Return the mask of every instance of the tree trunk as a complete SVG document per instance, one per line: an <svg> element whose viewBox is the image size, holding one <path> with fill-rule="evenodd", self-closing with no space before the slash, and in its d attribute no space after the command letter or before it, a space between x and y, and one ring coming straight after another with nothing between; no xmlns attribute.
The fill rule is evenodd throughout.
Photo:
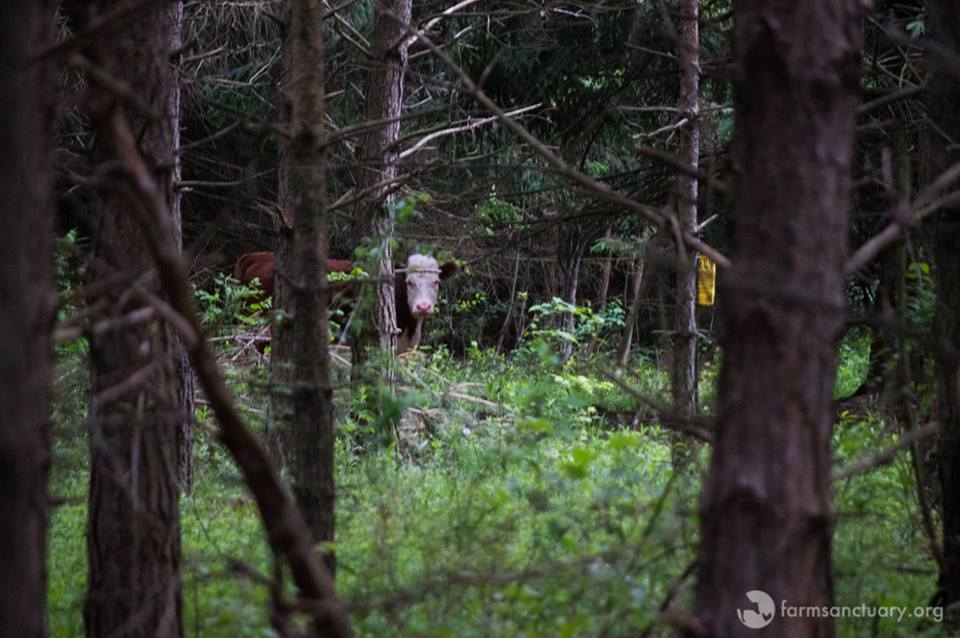
<svg viewBox="0 0 960 638"><path fill-rule="evenodd" d="M687 421L696 413L697 388L696 359L697 342L696 301L696 252L678 249L676 305L673 338L673 369L671 389L674 413L678 419ZM699 0L682 0L680 10L679 24L680 94L678 106L681 117L690 121L681 131L680 161L696 170L699 166L699 30L698 26ZM678 175L676 179L677 201L677 215L681 229L695 234L697 226L698 181L690 175ZM683 455L674 454L674 461L680 460ZM674 447L684 445L679 440Z"/></svg>
<svg viewBox="0 0 960 638"><path fill-rule="evenodd" d="M747 610L745 620L761 620L745 593L761 589L776 605L822 606L831 604L831 438L837 346L845 315L844 263L847 245L847 212L860 61L862 1L763 2L738 0L734 4L736 20L735 155L739 171L736 194L733 270L727 274L726 301L722 306L728 328L720 384L716 439L701 506L702 536L695 610L705 636L754 636L758 633L738 619L738 610ZM797 637L833 635L829 619L776 617L772 635Z"/></svg>
<svg viewBox="0 0 960 638"><path fill-rule="evenodd" d="M293 322L295 315L295 298L291 275L295 271L294 226L294 199L289 189L290 141L282 137L279 142L278 185L278 213L275 219L274 270L274 288L272 304L275 311L271 326L270 380L269 387L269 415L267 421L266 443L277 466L285 466L292 451L291 422L294 410L292 396L294 373L295 344ZM289 27L285 32L281 64L281 85L278 98L278 108L281 122L289 127L292 122L292 97L294 72L292 68L293 40ZM286 24L291 25L291 0L282 4Z"/></svg>
<svg viewBox="0 0 960 638"><path fill-rule="evenodd" d="M503 345L506 335L509 330L517 301L517 287L521 255L520 243L518 241L515 261L507 312L503 320L502 326L499 332L496 347L497 352L504 353Z"/></svg>
<svg viewBox="0 0 960 638"><path fill-rule="evenodd" d="M88 513L88 590L84 610L85 627L89 636L178 636L182 634L178 476L178 444L182 413L175 376L174 339L167 328L141 324L91 337L91 474ZM129 86L133 96L150 96L141 103L120 102L116 94L88 76L87 107L94 121L128 116L139 135L138 142L169 209L173 210L176 167L175 73L169 54L179 46L181 4L177 2L142 11L114 36L87 45L84 54L105 72ZM96 280L126 274L135 285L107 290L109 314L116 319L153 304L152 299L160 296L147 241L129 210L138 204L112 181L105 181L101 190L93 275ZM97 3L74 1L66 4L78 29L97 18L90 13ZM94 159L103 163L100 174L109 176L116 162L106 138L98 136Z"/></svg>
<svg viewBox="0 0 960 638"><path fill-rule="evenodd" d="M54 211L53 188L52 84L48 66L29 61L52 42L53 2L6 2L0 10L0 102L4 116L0 122L0 183L4 192L0 204L0 293L5 305L0 315L0 516L0 628L0 636L39 638L45 636L46 571L45 556L49 501L46 483L50 457L49 440L51 353L50 332L55 315L56 295L53 279L52 244Z"/></svg>
<svg viewBox="0 0 960 638"><path fill-rule="evenodd" d="M854 395L877 394L894 400L894 407L905 404L901 397L910 402L913 398L904 396L912 392L902 371L910 369L909 361L898 361L897 351L907 356L908 350L903 342L902 328L906 301L906 281L907 255L905 242L900 240L888 247L879 255L877 296L873 308L876 324L872 331L868 370L863 383ZM905 130L901 129L894 132L894 156L896 164L896 186L898 199L902 205L908 205L912 191L912 175L909 139Z"/></svg>
<svg viewBox="0 0 960 638"><path fill-rule="evenodd" d="M640 308L644 280L645 260L644 255L635 258L630 278L630 291L631 299L624 326L624 332L618 352L617 359L621 366L625 365L629 356Z"/></svg>
<svg viewBox="0 0 960 638"><path fill-rule="evenodd" d="M179 335L174 335L175 378L177 385L178 402L181 407L181 417L178 429L178 478L182 490L188 491L192 488L193 476L193 454L196 424L195 416L194 375L187 349ZM169 129L172 136L171 145L176 149L180 149L180 116L181 96L180 77L175 74L170 84L165 114L170 117ZM182 222L180 189L174 188L171 197L171 207L172 227L178 248L182 251ZM182 43L183 3L178 2L170 9L178 13L173 18L170 37L170 50L177 51L181 49ZM175 185L181 178L181 162L180 155L176 154L173 159L173 181Z"/></svg>
<svg viewBox="0 0 960 638"><path fill-rule="evenodd" d="M287 89L292 107L289 129L291 133L285 173L287 195L292 206L295 265L293 273L295 309L293 328L295 345L293 399L293 428L295 445L293 464L297 499L316 542L332 542L334 537L334 439L328 345L328 321L326 309L326 179L324 73L323 5L310 0L292 0L288 51L291 74ZM332 569L333 562L330 554L328 562Z"/></svg>
<svg viewBox="0 0 960 638"><path fill-rule="evenodd" d="M587 242L583 228L576 224L569 224L559 230L558 262L562 274L563 300L572 306L577 305L579 277L583 256L587 246ZM572 335L575 331L576 317L572 312L562 313L560 329ZM561 365L566 363L573 355L574 343L570 341L564 341L561 353Z"/></svg>
<svg viewBox="0 0 960 638"><path fill-rule="evenodd" d="M942 431L939 445L943 508L943 562L941 566L940 581L943 608L953 607L944 622L944 633L952 634L960 630L960 612L956 611L960 598L960 249L960 206L955 205L939 212L935 220L933 251L937 289L937 305L936 320L938 346L936 350L939 378L939 408ZM951 69L960 48L960 3L956 0L931 0L927 6L927 33L942 51L930 50L927 86L927 112L935 126L928 131L925 147L924 169L927 180L933 180L943 171L960 161L960 153L955 142L960 134L960 80ZM949 62L940 58L941 54L950 56Z"/></svg>
<svg viewBox="0 0 960 638"><path fill-rule="evenodd" d="M599 312L603 313L606 309L613 264L613 256L609 253L609 249L605 247L604 249L608 254L604 257L601 272L601 274L597 297ZM611 238L613 224L611 221L607 227L605 235L605 241Z"/></svg>
<svg viewBox="0 0 960 638"><path fill-rule="evenodd" d="M365 118L367 122L382 122L370 129L361 142L361 171L356 190L370 192L359 203L354 220L355 245L360 246L364 238L372 238L375 246L375 290L372 325L362 320L353 347L355 371L365 362L364 350L374 339L374 327L379 339L379 345L388 362L385 377L380 380L391 388L393 384L392 361L396 351L398 333L395 301L396 297L392 247L394 236L393 209L399 160L396 144L400 135L404 85L409 43L406 28L411 22L412 0L377 0L374 5L375 16L369 55L370 67L367 74Z"/></svg>
<svg viewBox="0 0 960 638"><path fill-rule="evenodd" d="M259 509L268 543L276 558L283 557L289 566L291 578L299 593L297 608L311 619L305 635L315 637L345 638L352 635L346 607L337 599L331 575L316 557L310 532L299 510L288 496L259 442L243 421L208 342L204 337L193 295L179 248L174 241L167 201L139 149L129 122L122 112L114 110L107 112L90 111L97 135L119 170L119 183L131 197L133 206L128 210L141 227L156 265L157 273L169 298L170 305L180 316L178 326L188 348L192 364L218 422L218 439L231 454Z"/></svg>

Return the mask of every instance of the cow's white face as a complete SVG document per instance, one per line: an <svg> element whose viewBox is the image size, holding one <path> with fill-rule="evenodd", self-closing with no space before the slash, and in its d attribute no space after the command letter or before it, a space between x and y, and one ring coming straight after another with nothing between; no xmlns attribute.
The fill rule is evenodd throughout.
<svg viewBox="0 0 960 638"><path fill-rule="evenodd" d="M441 270L437 261L432 257L420 254L412 254L408 259L406 265L406 296L411 314L419 319L434 313L441 276Z"/></svg>

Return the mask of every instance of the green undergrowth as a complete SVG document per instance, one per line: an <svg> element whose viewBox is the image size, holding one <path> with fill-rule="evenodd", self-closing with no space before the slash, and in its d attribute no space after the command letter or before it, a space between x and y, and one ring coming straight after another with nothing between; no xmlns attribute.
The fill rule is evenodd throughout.
<svg viewBox="0 0 960 638"><path fill-rule="evenodd" d="M363 636L636 636L652 625L652 636L670 636L667 626L655 623L668 592L689 569L697 549L697 501L709 451L701 447L684 473L673 474L669 434L657 426L655 415L609 378L603 354L577 356L562 366L552 344L534 340L509 356L475 348L459 359L439 348L409 357L401 371L404 417L396 423L365 411L372 404L338 390L337 525L338 591L350 606L357 633ZM212 417L201 403L194 490L182 499L184 625L188 636L274 636L268 620L270 561L256 509L230 459L211 436ZM837 483L835 493L834 570L837 605L927 605L936 581L920 530L910 458L901 454L890 466ZM49 616L53 636L82 636L82 607L85 583L86 447L84 430L83 351L60 353L52 490L62 501L52 517L49 553ZM265 356L235 340L217 342L231 385L253 426L262 433L267 426ZM897 442L882 420L870 411L841 414L834 441L838 468ZM655 353L640 353L618 375L636 393L663 403L668 397L668 382ZM837 624L838 636L914 635L929 628L921 623L883 621L876 627L846 618ZM850 344L838 377L853 386L864 357L862 341ZM719 359L704 368L700 390L705 410L710 411ZM687 577L679 588L681 609L689 609L693 579ZM369 436L374 427L387 428L384 437Z"/></svg>

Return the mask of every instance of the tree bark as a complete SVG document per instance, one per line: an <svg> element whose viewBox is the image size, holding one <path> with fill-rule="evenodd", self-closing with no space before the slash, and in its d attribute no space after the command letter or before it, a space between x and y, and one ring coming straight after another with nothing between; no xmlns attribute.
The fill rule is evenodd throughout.
<svg viewBox="0 0 960 638"><path fill-rule="evenodd" d="M599 312L603 313L606 309L613 264L613 256L609 254L609 250L605 248L608 254L604 257L601 272L600 282L598 288L597 301ZM605 240L611 239L613 223L609 222L605 234Z"/></svg>
<svg viewBox="0 0 960 638"><path fill-rule="evenodd" d="M227 387L214 355L203 336L198 313L180 251L175 241L167 197L141 152L125 113L118 109L102 110L87 108L98 137L111 160L112 173L117 179L112 185L123 189L131 198L130 216L138 223L156 266L156 270L174 313L167 314L167 319L175 326L187 346L191 361L220 426L218 437L233 458L258 506L270 547L276 557L283 557L289 566L292 580L297 588L303 613L310 616L311 622L306 635L313 637L347 638L352 634L346 608L336 597L333 580L314 553L311 534L299 510L288 496L262 447L244 422ZM96 85L99 81L93 76L87 79Z"/></svg>
<svg viewBox="0 0 960 638"><path fill-rule="evenodd" d="M678 246L676 306L673 339L673 370L671 387L674 412L677 418L686 421L696 413L697 388L696 360L697 342L696 301L696 251L687 251ZM681 130L680 161L697 171L699 165L699 106L698 102L699 82L699 0L682 0L680 8L679 26L680 94L678 106L681 117L689 121ZM678 221L684 231L695 234L698 222L698 180L693 176L680 174L676 179ZM675 461L685 456L674 454Z"/></svg>
<svg viewBox="0 0 960 638"><path fill-rule="evenodd" d="M936 352L939 379L939 409L942 431L939 443L939 462L942 487L943 559L939 581L943 607L949 610L944 622L944 633L951 634L960 630L960 612L956 611L960 598L960 249L960 206L955 205L940 211L935 219L933 243L937 297L936 326L938 342ZM927 5L927 34L942 50L929 52L929 74L927 82L927 108L929 117L936 126L929 128L925 142L924 172L928 180L932 180L944 170L960 161L960 155L955 142L960 134L960 81L948 65L955 65L960 46L960 3L956 0L931 0ZM950 61L941 59L942 54L950 56Z"/></svg>
<svg viewBox="0 0 960 638"><path fill-rule="evenodd" d="M630 277L630 304L625 321L623 337L617 355L617 359L621 366L625 365L629 356L641 304L644 279L645 257L641 255L635 258Z"/></svg>
<svg viewBox="0 0 960 638"><path fill-rule="evenodd" d="M508 308L498 335L496 347L497 352L504 353L503 343L510 327L517 301L517 287L521 255L521 249L518 241L517 249L511 286L509 297Z"/></svg>
<svg viewBox="0 0 960 638"><path fill-rule="evenodd" d="M175 377L174 336L164 326L144 325L90 337L91 382L91 475L87 524L88 590L84 608L85 629L89 636L181 636L182 630L178 480L178 443L183 414ZM129 86L131 96L150 96L142 101L122 100L110 87L94 82L86 93L87 109L94 120L129 116L139 134L138 142L169 211L175 210L174 182L176 175L176 75L169 56L179 45L181 2L172 2L144 10L121 31L85 47L84 55L105 73ZM93 277L98 280L123 273L133 277L134 285L107 291L109 313L120 316L145 305L153 305L161 293L153 269L148 242L130 213L131 195L110 179L114 159L107 140L98 136L94 154L102 175ZM82 28L96 17L97 3L74 1L65 4L76 26Z"/></svg>
<svg viewBox="0 0 960 638"><path fill-rule="evenodd" d="M291 275L295 271L294 224L294 201L289 189L290 141L283 137L279 142L278 185L278 213L275 219L274 270L274 288L272 304L275 311L271 326L270 380L269 387L269 412L266 437L267 445L276 463L285 466L292 451L292 421L294 411L292 393L295 374L295 344L293 320L296 315L294 290ZM284 33L278 110L281 122L289 127L292 122L293 39L288 27ZM283 4L285 24L291 24L291 0Z"/></svg>
<svg viewBox="0 0 960 638"><path fill-rule="evenodd" d="M783 599L792 605L821 606L832 604L830 444L837 345L845 315L844 263L847 246L847 214L861 49L860 13L864 4L856 0L773 1L735 0L735 156L739 172L736 192L733 270L726 277L725 322L728 328L720 383L716 441L701 504L702 540L695 609L704 636L755 636L759 633L739 621L738 610L756 610L744 593L754 590L766 591L778 609ZM776 612L770 635L796 637L833 635L829 619L781 618Z"/></svg>
<svg viewBox="0 0 960 638"><path fill-rule="evenodd" d="M567 224L559 230L558 254L557 259L562 274L563 300L572 306L576 306L578 295L579 276L582 263L582 259L587 246L587 241L582 227L577 224ZM572 312L566 312L561 315L560 329L570 334L574 334L576 318ZM561 365L566 363L573 355L574 344L569 341L564 341L561 352Z"/></svg>
<svg viewBox="0 0 960 638"><path fill-rule="evenodd" d="M192 487L193 477L193 454L196 428L195 411L194 372L190 364L187 348L178 335L174 334L173 343L178 402L181 408L181 416L178 428L178 477L181 489L188 492ZM179 74L176 70L169 84L165 116L170 118L169 130L172 137L171 144L174 149L180 149L180 120L181 90ZM181 191L175 187L171 194L171 214L174 239L182 252L182 230ZM180 51L182 44L183 2L177 2L170 9L177 14L172 17L169 50ZM174 185L181 180L181 161L179 153L173 156L172 178Z"/></svg>
<svg viewBox="0 0 960 638"><path fill-rule="evenodd" d="M316 557L310 532L300 511L289 497L259 442L243 421L207 341L203 337L198 313L180 251L173 239L166 199L141 155L130 127L122 113L95 113L94 123L98 135L116 161L118 175L133 198L131 212L149 241L149 248L156 263L158 275L176 313L168 316L187 345L192 364L219 424L218 437L235 461L258 507L271 550L287 562L305 614L311 616L311 625L307 635L313 637L348 637L352 634L346 608L336 596L332 577Z"/></svg>
<svg viewBox="0 0 960 638"><path fill-rule="evenodd" d="M285 174L287 195L292 206L295 267L293 274L295 309L293 327L296 350L294 360L295 381L293 387L293 427L295 446L293 464L297 499L315 541L332 542L334 537L334 435L332 415L332 389L329 366L325 255L326 249L326 137L325 133L323 5L312 0L292 0L289 38L290 74L287 89L292 105L290 128L291 135ZM331 569L333 565L332 554L328 554Z"/></svg>
<svg viewBox="0 0 960 638"><path fill-rule="evenodd" d="M361 141L361 164L357 191L369 191L369 195L360 201L354 217L354 244L359 247L365 238L372 238L376 249L374 253L375 290L372 327L362 316L353 349L355 371L365 362L365 350L374 340L374 328L382 351L391 362L397 350L398 331L395 303L396 296L392 246L394 238L393 209L399 160L396 144L400 135L405 76L409 43L406 29L412 17L412 0L377 0L374 4L374 22L369 55L370 68L367 72L365 118L367 122L383 122L371 128ZM382 382L393 386L393 373L389 363Z"/></svg>
<svg viewBox="0 0 960 638"><path fill-rule="evenodd" d="M52 83L48 67L29 61L52 42L54 2L5 2L0 9L0 106L4 115L0 123L0 182L3 192L0 207L0 298L5 302L0 321L0 545L0 636L45 637L46 568L45 554L49 504L47 481L50 457L49 439L52 323L55 318L56 295L53 278L52 243L54 210L53 187Z"/></svg>

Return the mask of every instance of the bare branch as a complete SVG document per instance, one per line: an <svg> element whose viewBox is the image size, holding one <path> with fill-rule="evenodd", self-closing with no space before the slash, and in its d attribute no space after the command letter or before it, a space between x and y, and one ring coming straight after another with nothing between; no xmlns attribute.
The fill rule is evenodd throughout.
<svg viewBox="0 0 960 638"><path fill-rule="evenodd" d="M476 129L484 125L497 121L497 116L493 116L484 118L459 126L452 127L431 133L423 137L412 146L399 154L399 158L403 159L411 155L432 140L457 133ZM513 117L539 108L542 104L538 103L529 106L516 109L505 114L507 117Z"/></svg>
<svg viewBox="0 0 960 638"><path fill-rule="evenodd" d="M833 482L838 482L892 463L900 451L923 439L938 433L940 429L940 424L936 422L931 422L921 428L904 433L901 437L900 441L886 449L866 457L834 472L832 478Z"/></svg>
<svg viewBox="0 0 960 638"><path fill-rule="evenodd" d="M615 191L607 184L594 179L588 175L571 167L537 138L509 116L474 83L467 73L426 36L418 32L414 32L415 36L458 76L465 89L476 101L502 121L504 125L525 142L545 161L563 176L598 198L640 215L658 226L669 226L672 230L670 235L680 238L685 245L707 256L725 269L731 267L731 262L726 256L691 233L681 230L677 218L668 211L634 201ZM409 31L413 31L408 24L404 26Z"/></svg>
<svg viewBox="0 0 960 638"><path fill-rule="evenodd" d="M928 186L921 192L908 208L901 202L896 207L893 221L881 231L862 245L846 262L845 270L848 275L856 273L865 266L885 248L896 241L904 230L917 224L930 214L938 210L945 205L952 202L958 193L940 194L960 178L960 161L942 173Z"/></svg>
<svg viewBox="0 0 960 638"><path fill-rule="evenodd" d="M651 408L661 416L660 426L686 434L707 443L713 443L714 439L713 433L695 424L693 419L678 419L671 408L660 404L649 397L642 394L628 384L615 372L601 367L600 373L606 377L639 402Z"/></svg>

